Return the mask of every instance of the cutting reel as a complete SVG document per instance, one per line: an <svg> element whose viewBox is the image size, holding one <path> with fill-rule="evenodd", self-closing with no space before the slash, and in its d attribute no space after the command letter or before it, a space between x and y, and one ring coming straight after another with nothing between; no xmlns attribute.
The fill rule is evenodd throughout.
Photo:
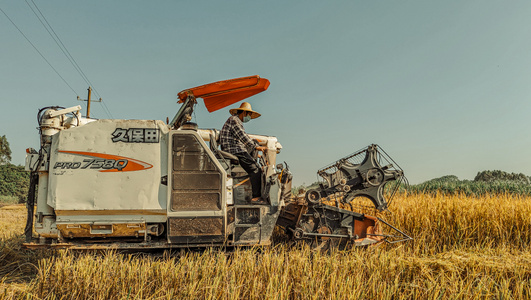
<svg viewBox="0 0 531 300"><path fill-rule="evenodd" d="M347 204L349 203L356 197L365 197L371 200L375 208L381 211L387 209L388 203L385 198L385 194L389 194L391 199L402 182L406 181L403 170L392 160L382 148L375 144L372 144L325 167L318 170L317 174L324 179L319 188L308 190L306 194L306 199L309 203L316 204L320 202L323 198L330 198L331 195L334 200ZM392 181L398 181L389 191L385 191L386 184Z"/></svg>

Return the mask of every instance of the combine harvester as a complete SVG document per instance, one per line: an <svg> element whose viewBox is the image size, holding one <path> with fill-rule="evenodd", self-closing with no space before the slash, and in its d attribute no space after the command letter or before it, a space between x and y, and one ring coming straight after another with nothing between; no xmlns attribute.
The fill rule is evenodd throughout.
<svg viewBox="0 0 531 300"><path fill-rule="evenodd" d="M286 164L276 164L276 156L283 148L275 136L249 135L268 149L256 157L263 171L262 204L250 204L251 186L246 172L239 166L237 158L218 149L219 131L214 129L198 129L196 124L190 122L198 98L202 98L208 111L215 111L266 90L270 82L259 75L217 82L185 90L177 95L182 105L172 121L144 120L91 119L82 117L79 106L69 108L47 107L39 111L40 150L27 149L26 167L32 174L27 204L28 218L25 231L27 248L118 249L147 249L192 247L269 245L275 225L281 226L294 240L304 240L319 247L345 244L364 245L405 240L408 236L376 217L339 208L341 203L348 203L356 197L367 197L378 210L386 210L387 204L383 194L387 182L404 180L403 171L375 144L338 161L318 172L324 180L318 189L308 191L302 199L294 199L291 193L292 176ZM386 235L381 231L384 223L399 235ZM33 237L33 227L39 236ZM337 205L327 205L331 201Z"/></svg>

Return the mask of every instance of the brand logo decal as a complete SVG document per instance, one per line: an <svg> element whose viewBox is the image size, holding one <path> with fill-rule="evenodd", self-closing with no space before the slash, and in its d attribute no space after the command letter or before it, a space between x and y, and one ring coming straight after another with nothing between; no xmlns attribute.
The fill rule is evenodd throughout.
<svg viewBox="0 0 531 300"><path fill-rule="evenodd" d="M160 137L158 129L140 128L133 128L125 129L121 128L117 128L112 134L111 140L114 142L139 143L159 143Z"/></svg>
<svg viewBox="0 0 531 300"><path fill-rule="evenodd" d="M146 170L152 168L153 165L136 159L115 155L99 153L78 151L67 151L59 150L60 153L70 154L88 157L88 159L84 159L83 162L56 162L53 168L56 169L96 169L100 172L122 172Z"/></svg>

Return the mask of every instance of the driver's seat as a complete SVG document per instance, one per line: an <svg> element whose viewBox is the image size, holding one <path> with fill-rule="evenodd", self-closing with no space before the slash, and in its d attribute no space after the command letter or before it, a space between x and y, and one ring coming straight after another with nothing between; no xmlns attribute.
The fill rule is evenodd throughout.
<svg viewBox="0 0 531 300"><path fill-rule="evenodd" d="M215 155L218 159L222 159L224 160L228 159L230 162L230 164L227 168L227 172L231 169L231 165L236 165L240 164L238 158L234 155L230 153L218 149L218 146L215 135L214 136L211 132L210 137L210 149Z"/></svg>

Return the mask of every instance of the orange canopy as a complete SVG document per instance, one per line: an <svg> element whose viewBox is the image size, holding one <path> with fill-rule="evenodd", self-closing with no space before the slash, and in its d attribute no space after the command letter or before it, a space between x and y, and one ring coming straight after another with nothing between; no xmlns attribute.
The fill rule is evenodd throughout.
<svg viewBox="0 0 531 300"><path fill-rule="evenodd" d="M215 111L254 95L264 91L269 87L270 81L257 75L256 75L254 76L237 78L233 79L220 81L192 88L184 90L178 93L179 101L178 103L182 103L189 95L193 95L197 98L203 98L206 107L209 112Z"/></svg>

